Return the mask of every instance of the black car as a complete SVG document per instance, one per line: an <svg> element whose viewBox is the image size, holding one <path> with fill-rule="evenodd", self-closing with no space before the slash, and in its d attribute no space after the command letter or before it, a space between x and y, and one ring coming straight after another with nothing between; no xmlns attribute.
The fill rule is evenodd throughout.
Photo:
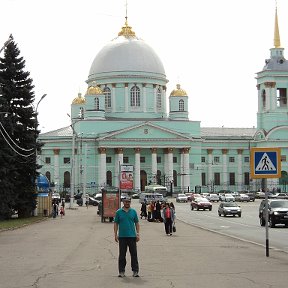
<svg viewBox="0 0 288 288"><path fill-rule="evenodd" d="M98 206L99 202L99 201L93 198L94 197L89 197L89 205ZM77 199L76 203L80 206L84 205L83 204L83 198L78 198L80 199Z"/></svg>
<svg viewBox="0 0 288 288"><path fill-rule="evenodd" d="M288 227L288 200L280 199L268 199L268 217L269 225L272 229L277 224L285 224L286 227ZM259 214L260 224L261 226L265 226L266 222L265 221L265 200L262 200L259 207Z"/></svg>

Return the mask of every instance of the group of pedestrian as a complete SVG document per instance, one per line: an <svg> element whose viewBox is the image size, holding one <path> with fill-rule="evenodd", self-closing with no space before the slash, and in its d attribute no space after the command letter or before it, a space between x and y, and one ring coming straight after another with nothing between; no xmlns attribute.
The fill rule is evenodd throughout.
<svg viewBox="0 0 288 288"><path fill-rule="evenodd" d="M59 206L59 202L55 200L53 200L52 205L52 217L55 218L59 215L59 212L62 219L65 214L65 202L63 198L61 202L60 209Z"/></svg>

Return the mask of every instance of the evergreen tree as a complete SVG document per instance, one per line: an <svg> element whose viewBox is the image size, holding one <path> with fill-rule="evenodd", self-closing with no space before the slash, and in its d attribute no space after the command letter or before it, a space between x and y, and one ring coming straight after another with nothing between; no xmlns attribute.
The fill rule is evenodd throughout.
<svg viewBox="0 0 288 288"><path fill-rule="evenodd" d="M25 65L23 58L19 56L20 52L11 35L11 41L5 49L4 58L0 58L0 137L0 218L9 218L14 210L18 211L18 218L31 216L32 211L36 208L35 181L37 174L36 153L36 140L39 133L37 129L37 116L33 104L35 98L33 90L32 80L29 72L24 71Z"/></svg>

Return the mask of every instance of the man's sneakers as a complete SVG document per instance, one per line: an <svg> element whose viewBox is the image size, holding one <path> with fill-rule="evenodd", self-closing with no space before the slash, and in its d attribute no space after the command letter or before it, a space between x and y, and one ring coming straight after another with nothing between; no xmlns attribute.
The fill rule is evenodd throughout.
<svg viewBox="0 0 288 288"><path fill-rule="evenodd" d="M124 278L125 277L125 273L123 272L119 272L118 278L119 277L120 278ZM133 271L133 277L139 277L139 275L137 271Z"/></svg>
<svg viewBox="0 0 288 288"><path fill-rule="evenodd" d="M133 271L133 277L139 277L138 271Z"/></svg>

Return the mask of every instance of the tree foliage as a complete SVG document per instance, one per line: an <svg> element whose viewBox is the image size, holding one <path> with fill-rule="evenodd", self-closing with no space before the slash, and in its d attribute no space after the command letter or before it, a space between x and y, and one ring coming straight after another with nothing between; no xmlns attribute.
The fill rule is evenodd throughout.
<svg viewBox="0 0 288 288"><path fill-rule="evenodd" d="M20 56L20 52L12 36L11 41L5 49L3 58L0 58L0 219L9 218L14 210L18 211L18 218L30 216L36 205L35 188L35 181L37 174L36 153L36 140L39 133L37 129L37 117L33 104L35 98L33 90L34 86L30 77L30 72L24 71L25 65L25 60Z"/></svg>

